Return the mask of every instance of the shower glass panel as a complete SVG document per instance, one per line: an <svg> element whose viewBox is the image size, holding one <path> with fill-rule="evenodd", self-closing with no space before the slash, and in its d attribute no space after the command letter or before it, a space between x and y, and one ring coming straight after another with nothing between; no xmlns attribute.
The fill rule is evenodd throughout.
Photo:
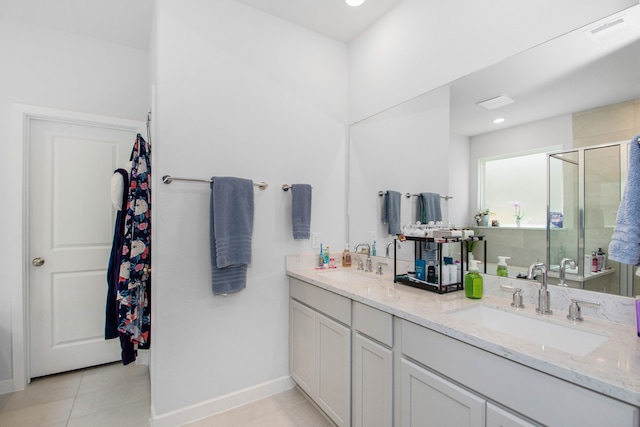
<svg viewBox="0 0 640 427"><path fill-rule="evenodd" d="M585 223L584 242L585 272L591 273L590 265L593 254L597 253L600 249L606 252L611 239L621 198L622 184L621 161L623 152L628 146L614 145L594 148L588 148L584 150L584 219ZM602 276L584 282L585 289L617 294L620 294L620 264L609 260L605 264L605 268L598 273ZM607 275L603 273L612 273Z"/></svg>
<svg viewBox="0 0 640 427"><path fill-rule="evenodd" d="M548 248L549 258L548 263L551 271L558 271L561 258L571 258L578 261L581 255L579 251L580 246L580 228L581 224L579 192L579 160L578 151L570 151L549 155L548 160L549 183L548 200ZM579 275L583 274L583 263L577 263L577 269L568 272Z"/></svg>

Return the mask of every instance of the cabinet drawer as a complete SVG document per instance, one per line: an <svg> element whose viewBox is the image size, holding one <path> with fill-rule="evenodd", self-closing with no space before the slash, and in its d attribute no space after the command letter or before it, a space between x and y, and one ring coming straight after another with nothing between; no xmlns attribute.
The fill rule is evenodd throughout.
<svg viewBox="0 0 640 427"><path fill-rule="evenodd" d="M354 302L353 308L354 312L354 326L356 330L369 337L389 347L393 347L393 318L391 314L379 310L358 302Z"/></svg>
<svg viewBox="0 0 640 427"><path fill-rule="evenodd" d="M351 327L351 300L342 296L294 278L290 278L290 296L302 303L309 306L346 325Z"/></svg>

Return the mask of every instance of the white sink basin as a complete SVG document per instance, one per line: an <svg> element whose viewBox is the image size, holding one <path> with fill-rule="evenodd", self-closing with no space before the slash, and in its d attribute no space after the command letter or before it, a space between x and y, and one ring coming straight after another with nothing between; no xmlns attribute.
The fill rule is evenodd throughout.
<svg viewBox="0 0 640 427"><path fill-rule="evenodd" d="M608 340L609 338L606 334L579 328L570 323L562 324L534 315L530 316L524 313L504 310L480 304L447 313L452 317L469 321L475 324L525 340L540 345L542 349L551 348L579 356L585 356Z"/></svg>
<svg viewBox="0 0 640 427"><path fill-rule="evenodd" d="M372 272L367 273L363 271L343 269L331 269L329 270L322 270L317 272L320 274L329 277L333 279L338 280L345 282L359 281L368 280L380 280L381 276L376 274Z"/></svg>

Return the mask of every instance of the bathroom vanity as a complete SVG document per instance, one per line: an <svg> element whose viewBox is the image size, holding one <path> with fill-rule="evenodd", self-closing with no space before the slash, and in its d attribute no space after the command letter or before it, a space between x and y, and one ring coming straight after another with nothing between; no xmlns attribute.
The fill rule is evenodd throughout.
<svg viewBox="0 0 640 427"><path fill-rule="evenodd" d="M360 272L354 269L314 270L312 256L287 256L287 272L290 283L290 373L296 383L338 426L526 426L539 425L562 426L585 425L640 426L640 341L633 326L585 316L583 324L576 325L566 319L568 306L555 307L565 302L566 295L552 293L553 315L542 317L535 314L534 294L539 284L531 281L485 277L485 296L481 301L465 299L463 291L440 295L393 282L393 276L387 269L382 275ZM509 286L522 288L526 307L518 311L512 308ZM546 335L554 335L574 346L546 340ZM522 322L514 331L501 328L501 324L517 324ZM605 309L619 303L602 304ZM373 263L389 261L381 257Z"/></svg>

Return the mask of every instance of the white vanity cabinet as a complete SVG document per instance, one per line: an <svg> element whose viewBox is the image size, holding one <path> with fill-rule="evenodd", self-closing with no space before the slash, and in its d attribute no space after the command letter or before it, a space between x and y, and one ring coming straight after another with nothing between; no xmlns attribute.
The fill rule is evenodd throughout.
<svg viewBox="0 0 640 427"><path fill-rule="evenodd" d="M393 315L354 301L353 306L354 319L353 332L354 339L352 368L353 372L353 421L355 427L385 427L393 425Z"/></svg>
<svg viewBox="0 0 640 427"><path fill-rule="evenodd" d="M567 381L454 338L456 331L446 335L412 321L392 315L394 308L376 305L379 309L290 276L290 374L296 382L338 426L377 427L458 426L493 427L572 426L613 426L640 427L640 408Z"/></svg>
<svg viewBox="0 0 640 427"><path fill-rule="evenodd" d="M440 397L441 403L437 408L447 416L446 412L456 412L469 415L469 423L448 425L502 426L506 427L536 425L563 426L621 426L638 427L640 414L637 408L495 355L406 320L401 320L401 351L404 357L402 368L402 425L430 425L428 417L433 415L421 407L431 404L427 401L439 392L449 397ZM472 397L476 397L487 410L472 410ZM404 422L409 415L416 417L424 417L424 421L414 418ZM428 386L435 390L427 393Z"/></svg>
<svg viewBox="0 0 640 427"><path fill-rule="evenodd" d="M351 300L298 280L290 278L290 374L296 382L337 425L347 427L351 425L351 370L350 365L351 357Z"/></svg>

